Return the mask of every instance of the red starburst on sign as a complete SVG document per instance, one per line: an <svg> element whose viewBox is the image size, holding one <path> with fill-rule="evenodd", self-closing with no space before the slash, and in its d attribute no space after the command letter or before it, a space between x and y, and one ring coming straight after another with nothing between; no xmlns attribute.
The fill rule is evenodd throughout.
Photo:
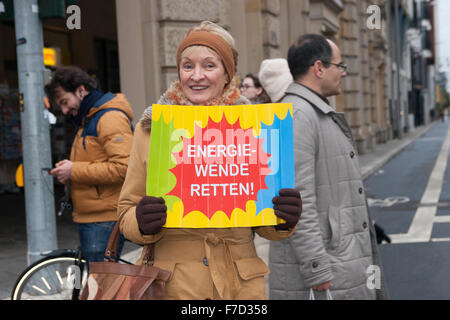
<svg viewBox="0 0 450 320"><path fill-rule="evenodd" d="M168 194L180 198L184 206L184 216L193 211L200 211L210 219L218 211L223 211L229 218L236 207L245 210L245 206L248 200L257 200L257 192L262 189L268 189L265 182L265 176L270 173L268 163L270 155L262 150L263 138L254 138L252 128L244 130L239 127L238 123L229 124L224 117L218 124L210 119L206 128L195 126L195 134L193 138L183 138L183 147L181 151L173 154L177 162L176 166L169 170L176 176L177 182L175 186Z"/></svg>

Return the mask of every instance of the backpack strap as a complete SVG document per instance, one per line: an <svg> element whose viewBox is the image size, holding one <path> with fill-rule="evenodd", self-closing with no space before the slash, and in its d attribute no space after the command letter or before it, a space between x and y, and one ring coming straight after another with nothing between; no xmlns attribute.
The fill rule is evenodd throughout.
<svg viewBox="0 0 450 320"><path fill-rule="evenodd" d="M97 137L98 136L97 127L98 122L102 115L110 111L119 111L126 115L126 116L129 121L132 132L134 132L134 127L131 120L128 116L123 110L115 108L106 108L108 109L104 109L97 112L91 117L85 119L84 127L82 132L83 142L83 148L86 150L85 140L86 136L93 136Z"/></svg>

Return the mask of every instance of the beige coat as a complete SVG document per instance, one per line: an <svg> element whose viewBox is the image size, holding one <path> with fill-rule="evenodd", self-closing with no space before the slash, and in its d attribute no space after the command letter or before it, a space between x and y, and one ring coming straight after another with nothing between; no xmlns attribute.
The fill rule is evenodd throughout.
<svg viewBox="0 0 450 320"><path fill-rule="evenodd" d="M268 267L257 255L253 241L253 230L263 237L272 240L280 240L288 238L292 232L282 231L276 231L274 227L212 229L169 229L163 228L158 234L143 236L139 230L135 212L136 205L146 194L146 179L150 137L151 107L149 107L136 128L126 179L119 200L119 214L124 215L120 228L125 237L138 244L156 243L155 248L155 265L173 273L166 287L166 299L264 299L264 276L269 273ZM167 98L161 100L158 104L171 104ZM240 98L236 104L243 104L248 100Z"/></svg>

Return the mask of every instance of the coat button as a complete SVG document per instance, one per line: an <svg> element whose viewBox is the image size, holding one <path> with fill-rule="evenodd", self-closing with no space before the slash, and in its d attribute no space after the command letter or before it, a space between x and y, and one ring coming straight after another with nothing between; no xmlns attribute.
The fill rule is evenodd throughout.
<svg viewBox="0 0 450 320"><path fill-rule="evenodd" d="M319 264L317 262L313 262L312 265L313 268L317 268Z"/></svg>
<svg viewBox="0 0 450 320"><path fill-rule="evenodd" d="M359 194L362 194L363 192L363 188L360 187L358 191L359 191Z"/></svg>
<svg viewBox="0 0 450 320"><path fill-rule="evenodd" d="M367 227L367 222L364 222L362 225L365 230Z"/></svg>
<svg viewBox="0 0 450 320"><path fill-rule="evenodd" d="M354 158L355 154L352 150L350 153L350 157L353 158Z"/></svg>
<svg viewBox="0 0 450 320"><path fill-rule="evenodd" d="M208 263L208 261L206 257L204 259L203 257L203 262L205 266L206 266L210 265Z"/></svg>

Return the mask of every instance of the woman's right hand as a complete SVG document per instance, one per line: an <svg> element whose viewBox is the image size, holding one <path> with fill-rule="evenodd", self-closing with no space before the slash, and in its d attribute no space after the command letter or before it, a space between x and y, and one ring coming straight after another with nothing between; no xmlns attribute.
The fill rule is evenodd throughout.
<svg viewBox="0 0 450 320"><path fill-rule="evenodd" d="M153 235L159 232L166 221L167 215L167 208L165 204L165 201L162 197L144 196L140 201L136 207L136 216L140 231L144 235Z"/></svg>

